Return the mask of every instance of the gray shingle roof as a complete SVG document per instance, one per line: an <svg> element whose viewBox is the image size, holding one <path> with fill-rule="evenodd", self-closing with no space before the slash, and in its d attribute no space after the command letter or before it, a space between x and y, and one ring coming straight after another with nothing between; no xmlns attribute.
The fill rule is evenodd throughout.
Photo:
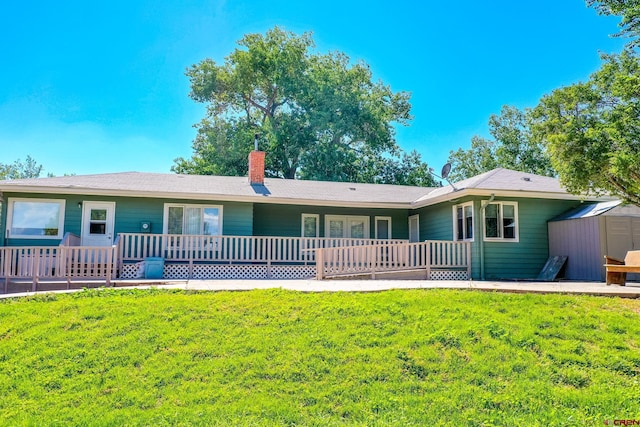
<svg viewBox="0 0 640 427"><path fill-rule="evenodd" d="M313 181L266 178L264 185L250 185L247 177L208 176L129 172L121 173L57 177L0 181L0 190L9 191L51 192L61 194L67 193L80 194L121 195L152 197L169 197L189 199L228 200L238 200L258 202L271 202L352 205L407 205L432 190L432 188L392 185Z"/></svg>
<svg viewBox="0 0 640 427"><path fill-rule="evenodd" d="M6 192L18 192L72 194L82 194L228 201L232 200L253 202L348 206L410 208L424 206L469 194L500 193L525 197L576 198L564 190L557 179L500 168L465 180L454 183L455 189L450 185L435 188L393 185L275 179L266 177L264 185L250 185L247 177L230 177L131 172L0 181L0 190Z"/></svg>
<svg viewBox="0 0 640 427"><path fill-rule="evenodd" d="M560 185L559 179L527 173L502 168L498 168L491 171L455 183L434 189L414 202L418 205L428 204L431 201L441 200L443 198L454 197L454 193L465 191L468 193L474 190L477 192L495 192L522 193L523 198L532 193L547 195L551 198L563 198L572 196Z"/></svg>

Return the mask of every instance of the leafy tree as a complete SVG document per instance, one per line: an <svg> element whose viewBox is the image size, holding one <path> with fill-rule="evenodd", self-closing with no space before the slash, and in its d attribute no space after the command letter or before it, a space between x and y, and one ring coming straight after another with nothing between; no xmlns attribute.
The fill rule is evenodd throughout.
<svg viewBox="0 0 640 427"><path fill-rule="evenodd" d="M392 183L402 185L423 186L427 187L440 186L442 185L435 180L430 167L422 161L420 154L415 149L409 153L399 153L399 159L389 159L383 162L383 167L379 175L381 178L376 182L381 183Z"/></svg>
<svg viewBox="0 0 640 427"><path fill-rule="evenodd" d="M406 162L415 162L420 156L403 154L395 142L395 131L391 123L407 124L410 119L409 93L395 92L380 82L373 82L370 68L364 63L352 64L347 56L341 53L320 54L312 52L314 45L310 33L299 36L276 27L265 34L248 34L239 41L240 48L234 50L220 66L210 59L206 59L186 70L191 83L190 98L207 104L207 116L197 125L198 133L193 145L192 159L177 158L172 170L179 173L241 175L247 172L247 156L253 145L253 134L259 134L261 146L266 152L266 174L273 177L327 180L379 182L391 179L410 179L386 172L392 166L401 171ZM429 169L421 161L416 167Z"/></svg>
<svg viewBox="0 0 640 427"><path fill-rule="evenodd" d="M553 165L558 172L561 181L570 192L578 194L588 193L597 194L609 193L640 206L640 59L635 51L625 51L621 54L603 55L603 66L585 82L558 89L543 97L534 111L535 120L534 131L548 145Z"/></svg>
<svg viewBox="0 0 640 427"><path fill-rule="evenodd" d="M586 0L586 4L590 7L595 8L598 13L602 15L615 15L622 16L622 20L619 24L621 31L613 36L618 37L627 37L631 38L628 44L629 47L637 47L639 43L638 39L640 36L640 3L636 0Z"/></svg>
<svg viewBox="0 0 640 427"><path fill-rule="evenodd" d="M512 106L503 106L499 115L492 115L489 120L489 132L493 137L493 141L477 136L473 136L470 150L459 149L450 153L449 160L452 164L451 180L466 179L499 167L554 177L555 173L543 144L533 139L530 129L529 110L522 111Z"/></svg>
<svg viewBox="0 0 640 427"><path fill-rule="evenodd" d="M186 174L241 176L246 174L248 169L248 154L250 150L248 141L252 141L255 135L251 132L255 130L244 121L240 121L234 118L227 120L212 120L205 118L197 125L198 133L193 143L193 149L194 153L190 159L177 158L171 170L177 173Z"/></svg>
<svg viewBox="0 0 640 427"><path fill-rule="evenodd" d="M449 160L452 166L449 179L455 181L465 179L488 171L499 167L495 155L497 142L493 141L474 135L471 141L471 148L467 150L459 149L456 151L450 151Z"/></svg>
<svg viewBox="0 0 640 427"><path fill-rule="evenodd" d="M391 155L381 156L371 152L365 148L357 155L355 151L347 152L340 150L324 150L321 155L308 160L314 162L310 167L303 169L300 175L301 179L326 180L328 176L331 181L345 181L432 187L441 185L436 182L429 166L423 162L419 153L414 150L409 153L399 150Z"/></svg>
<svg viewBox="0 0 640 427"><path fill-rule="evenodd" d="M36 178L40 176L43 170L43 166L38 164L31 156L27 156L24 162L19 159L11 164L0 164L0 179L13 179Z"/></svg>

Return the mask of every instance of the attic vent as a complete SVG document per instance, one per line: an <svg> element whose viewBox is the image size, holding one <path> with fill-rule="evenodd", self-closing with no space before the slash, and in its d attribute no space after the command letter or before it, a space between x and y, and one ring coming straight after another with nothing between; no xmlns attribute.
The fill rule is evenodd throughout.
<svg viewBox="0 0 640 427"><path fill-rule="evenodd" d="M349 187L349 190L354 191L357 189L354 187Z"/></svg>
<svg viewBox="0 0 640 427"><path fill-rule="evenodd" d="M531 180L531 178L529 177L523 177L521 178L523 181L530 182Z"/></svg>

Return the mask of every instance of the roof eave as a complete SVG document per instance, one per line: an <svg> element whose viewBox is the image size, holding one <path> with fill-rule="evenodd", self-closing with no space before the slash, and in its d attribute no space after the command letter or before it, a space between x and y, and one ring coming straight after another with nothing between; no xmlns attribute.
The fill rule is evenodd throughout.
<svg viewBox="0 0 640 427"><path fill-rule="evenodd" d="M560 200L570 200L581 201L585 200L594 201L606 201L615 200L615 197L605 196L601 196L597 197L593 196L576 195L565 192L560 193L556 192L529 191L523 190L503 190L481 189L462 189L439 196L412 203L412 209L416 209L449 201L454 201L463 197L473 196L488 197L492 195L499 197L528 198Z"/></svg>
<svg viewBox="0 0 640 427"><path fill-rule="evenodd" d="M411 209L411 202L371 202L301 199L274 197L267 195L243 196L206 193L185 193L142 191L116 190L75 187L19 186L11 186L0 189L5 193L37 193L83 195L119 197L135 197L148 198L202 200L233 202L262 203L275 204L346 207L363 208Z"/></svg>

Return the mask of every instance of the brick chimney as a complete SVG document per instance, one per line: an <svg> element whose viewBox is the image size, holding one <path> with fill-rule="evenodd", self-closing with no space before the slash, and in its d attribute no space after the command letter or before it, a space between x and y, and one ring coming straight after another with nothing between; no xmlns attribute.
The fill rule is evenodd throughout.
<svg viewBox="0 0 640 427"><path fill-rule="evenodd" d="M262 185L264 184L265 170L265 152L256 150L250 151L248 159L249 167L248 173L249 183L252 185L257 184Z"/></svg>

